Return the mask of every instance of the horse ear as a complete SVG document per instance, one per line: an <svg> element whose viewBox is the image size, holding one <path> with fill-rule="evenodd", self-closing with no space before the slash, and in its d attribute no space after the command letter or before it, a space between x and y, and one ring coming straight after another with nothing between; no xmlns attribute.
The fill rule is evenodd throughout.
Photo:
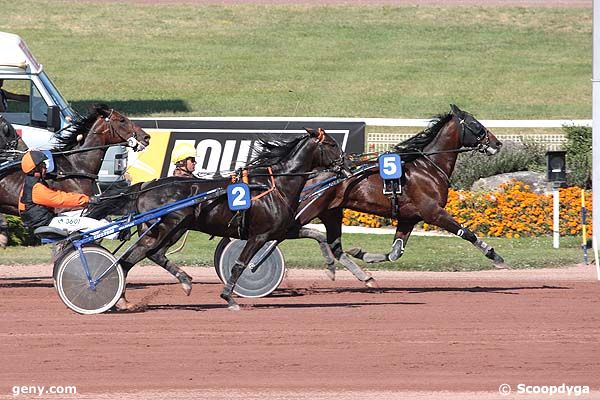
<svg viewBox="0 0 600 400"><path fill-rule="evenodd" d="M106 104L94 104L93 107L94 112L98 115L105 117L105 118L109 116L110 114L108 107Z"/></svg>
<svg viewBox="0 0 600 400"><path fill-rule="evenodd" d="M315 137L319 135L318 134L316 130L312 128L310 128L304 127L304 129L308 132L311 137Z"/></svg>
<svg viewBox="0 0 600 400"><path fill-rule="evenodd" d="M450 106L452 113L456 115L459 115L463 112L454 104L450 104Z"/></svg>

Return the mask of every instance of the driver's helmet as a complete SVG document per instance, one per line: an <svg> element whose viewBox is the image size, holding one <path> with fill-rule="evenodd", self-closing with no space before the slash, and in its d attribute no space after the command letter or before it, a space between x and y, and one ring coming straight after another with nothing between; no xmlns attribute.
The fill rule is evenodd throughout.
<svg viewBox="0 0 600 400"><path fill-rule="evenodd" d="M173 151L171 160L174 165L185 160L188 158L195 158L197 153L194 145L189 142L178 142L175 146Z"/></svg>
<svg viewBox="0 0 600 400"><path fill-rule="evenodd" d="M39 171L42 164L44 164L48 172L52 172L54 169L53 157L50 151L42 151L33 150L26 152L21 161L21 168L24 173L29 174Z"/></svg>

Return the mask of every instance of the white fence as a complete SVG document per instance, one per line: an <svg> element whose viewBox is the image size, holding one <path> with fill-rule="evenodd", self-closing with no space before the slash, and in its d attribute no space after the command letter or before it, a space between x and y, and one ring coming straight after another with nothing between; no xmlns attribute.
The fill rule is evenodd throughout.
<svg viewBox="0 0 600 400"><path fill-rule="evenodd" d="M546 150L560 150L566 141L566 136L561 133L557 133L553 134L496 134L496 137L502 142L510 141L517 142L521 142L526 141L541 144ZM367 145L367 151L374 152L386 151L392 146L405 140L414 135L415 134L397 133L368 133L366 141Z"/></svg>
<svg viewBox="0 0 600 400"><path fill-rule="evenodd" d="M381 127L411 127L418 128L412 133L385 133L367 132L366 151L383 151L396 144L414 135L419 130L424 128L430 123L430 119L364 118L307 117L225 117L183 118L178 119L208 120L217 121L221 120L234 121L275 121L284 122L303 121L352 122L364 122L368 127L367 131ZM500 141L521 141L525 140L542 144L549 150L559 150L566 139L560 128L567 126L592 126L592 120L588 119L582 120L568 119L570 120L479 120L483 125L490 129L495 128L523 128L523 134L496 134ZM526 133L526 129L557 129L552 133Z"/></svg>
<svg viewBox="0 0 600 400"><path fill-rule="evenodd" d="M540 144L548 150L560 150L566 141L566 138L563 132L558 130L565 126L584 126L591 127L591 120L481 120L480 122L485 126L489 128L524 128L523 134L496 134L499 140L504 142L506 141L521 142L526 141ZM392 146L405 140L414 135L414 133L385 133L369 132L366 139L367 147L367 151L383 151L387 150ZM421 129L427 126L430 120L416 119L383 119L376 118L372 119L364 119L368 126L405 127L413 127ZM539 133L531 134L526 132L527 129L536 129L556 129L558 132L548 133Z"/></svg>

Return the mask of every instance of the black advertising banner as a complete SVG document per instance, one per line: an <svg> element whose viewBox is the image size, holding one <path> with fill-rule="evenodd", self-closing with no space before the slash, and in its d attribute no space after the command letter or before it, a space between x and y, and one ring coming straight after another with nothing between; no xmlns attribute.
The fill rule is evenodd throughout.
<svg viewBox="0 0 600 400"><path fill-rule="evenodd" d="M210 120L182 119L147 119L133 120L139 125L150 132L157 130L164 132L170 132L168 142L164 143L163 161L160 176L168 176L173 168L170 162L173 149L178 142L188 142L194 145L197 151L197 161L196 172L209 174L221 171L231 171L241 167L252 157L252 150L254 142L259 138L269 136L284 140L304 134L304 128L322 128L336 140L347 153L359 153L364 151L365 143L365 124L361 122L338 122L316 121L270 121Z"/></svg>

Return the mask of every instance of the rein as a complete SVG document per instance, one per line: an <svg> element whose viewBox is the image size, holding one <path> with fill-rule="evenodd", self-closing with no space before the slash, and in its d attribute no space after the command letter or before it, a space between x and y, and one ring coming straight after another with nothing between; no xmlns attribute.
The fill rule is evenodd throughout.
<svg viewBox="0 0 600 400"><path fill-rule="evenodd" d="M367 162L373 161L378 158L382 154L388 154L390 153L402 155L414 155L427 156L446 153L463 153L467 152L478 151L478 148L466 148L464 147L459 149L445 150L434 151L428 152L415 151L407 152L398 151L386 152L379 152L359 153L351 154L347 157L352 161L356 161L355 160Z"/></svg>
<svg viewBox="0 0 600 400"><path fill-rule="evenodd" d="M60 151L52 151L52 154L61 155L67 155L79 153L96 150L101 149L106 149L113 146L117 146L121 145L128 146L129 143L126 140L125 142L115 143L116 144L103 145L95 146L84 148L70 150Z"/></svg>

